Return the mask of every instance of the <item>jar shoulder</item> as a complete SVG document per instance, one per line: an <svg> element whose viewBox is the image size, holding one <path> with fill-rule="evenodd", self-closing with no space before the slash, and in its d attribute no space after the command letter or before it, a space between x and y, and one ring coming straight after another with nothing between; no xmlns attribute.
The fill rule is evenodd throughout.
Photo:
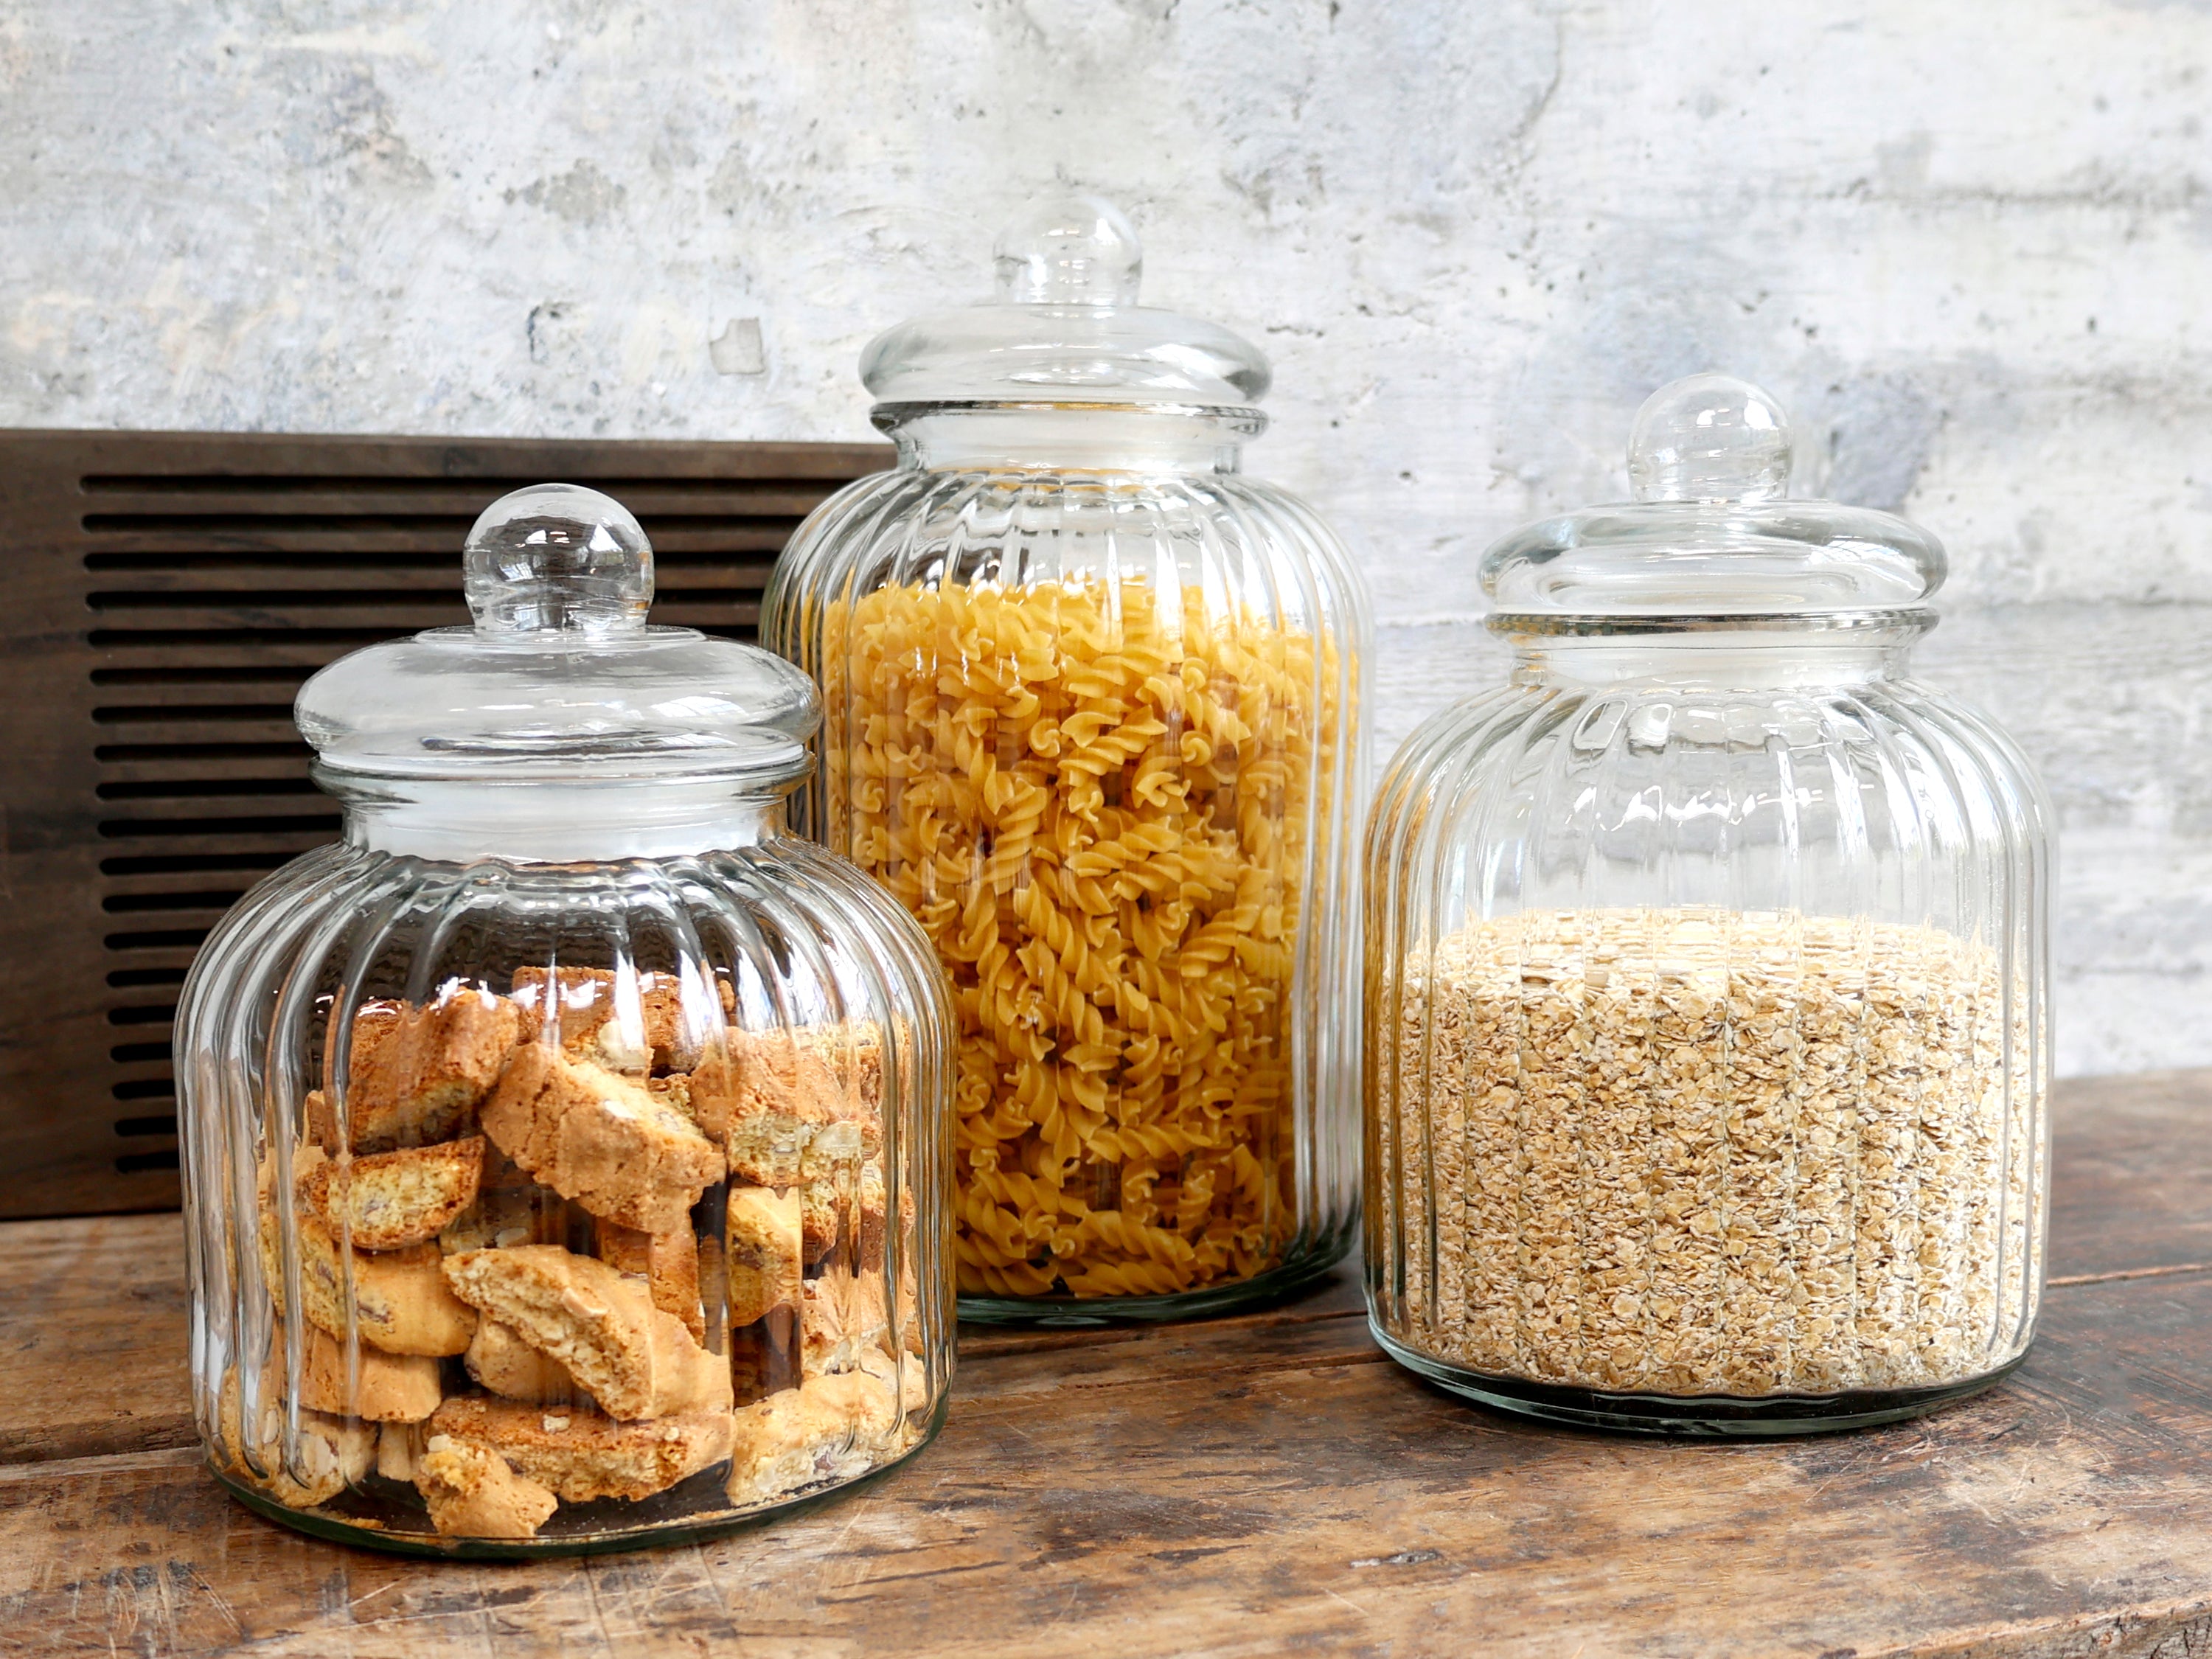
<svg viewBox="0 0 2212 1659"><path fill-rule="evenodd" d="M1565 805L1591 785L1611 795L1650 789L1659 798L1747 798L1782 790L1831 793L1844 783L1862 791L1904 790L1912 798L1960 802L2017 823L2039 838L2047 837L2056 819L2034 764L2003 728L1975 705L1939 687L1904 677L1849 684L1755 688L1703 687L1678 684L1591 684L1530 677L1491 689L1433 714L1402 741L1386 768L1376 801L1377 827L1426 803L1521 796Z"/></svg>
<svg viewBox="0 0 2212 1659"><path fill-rule="evenodd" d="M288 983L372 978L387 991L429 995L456 979L505 986L514 973L552 957L593 971L645 957L673 967L687 957L724 970L744 959L762 981L840 978L837 958L864 961L886 978L892 1002L908 1011L933 1006L940 994L938 973L914 919L855 869L807 839L785 832L744 848L585 866L516 865L496 860L451 865L338 844L306 854L269 876L221 919L196 960L179 995L180 1044L222 1024L232 1009L281 995Z"/></svg>
<svg viewBox="0 0 2212 1659"><path fill-rule="evenodd" d="M1309 504L1284 487L1239 473L902 468L857 481L822 503L800 526L780 558L763 605L763 641L787 654L801 648L810 625L820 623L819 607L842 596L898 585L928 588L953 581L1021 585L1110 570L1127 579L1175 565L1227 579L1231 590L1277 588L1291 608L1319 608L1362 635L1371 630L1364 580L1337 532Z"/></svg>

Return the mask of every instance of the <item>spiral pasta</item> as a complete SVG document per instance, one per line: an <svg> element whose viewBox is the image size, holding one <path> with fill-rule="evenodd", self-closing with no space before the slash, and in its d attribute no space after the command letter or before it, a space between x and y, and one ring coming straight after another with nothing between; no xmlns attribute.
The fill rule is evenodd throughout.
<svg viewBox="0 0 2212 1659"><path fill-rule="evenodd" d="M1195 587L1165 605L1149 580L1087 577L1015 587L892 586L829 608L824 672L827 819L845 828L848 852L916 915L951 973L958 1014L957 1255L961 1291L981 1295L1107 1297L1167 1293L1255 1275L1279 1261L1294 1228L1290 1007L1311 819L1327 817L1312 784L1336 745L1335 647L1324 636L1209 608Z"/></svg>

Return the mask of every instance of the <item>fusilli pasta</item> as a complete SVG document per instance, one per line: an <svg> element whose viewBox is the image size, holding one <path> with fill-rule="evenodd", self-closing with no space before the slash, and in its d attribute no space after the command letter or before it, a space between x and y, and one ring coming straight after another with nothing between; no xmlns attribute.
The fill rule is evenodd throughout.
<svg viewBox="0 0 2212 1659"><path fill-rule="evenodd" d="M1078 578L1027 586L890 586L830 608L824 666L827 816L854 856L918 916L951 974L958 1015L957 1256L963 1292L1015 1297L1153 1295L1254 1276L1279 1261L1292 1231L1290 1000L1314 793L1336 740L1334 644L1240 613L1212 613L1195 587L1164 605L1150 580Z"/></svg>

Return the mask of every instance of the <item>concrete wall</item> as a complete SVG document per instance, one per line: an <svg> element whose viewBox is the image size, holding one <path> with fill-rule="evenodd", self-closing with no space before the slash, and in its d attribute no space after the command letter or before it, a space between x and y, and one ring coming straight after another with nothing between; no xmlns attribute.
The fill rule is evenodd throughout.
<svg viewBox="0 0 2212 1659"><path fill-rule="evenodd" d="M1656 383L1710 365L1758 378L1784 397L1807 434L1806 483L1922 517L1954 551L1948 622L1923 651L1929 675L1996 708L2042 763L2064 810L2061 1065L2072 1073L2212 1062L2212 349L2203 301L2212 274L2211 9L2202 0L1555 4L1538 0L0 0L0 423L459 433L831 438L866 433L854 356L871 332L914 310L981 294L994 225L1027 194L1066 180L1116 196L1147 234L1149 295L1241 326L1274 354L1276 427L1250 460L1323 504L1365 549L1382 608L1385 739L1495 670L1476 620L1475 555L1493 534L1542 510L1623 493L1620 444L1632 409Z"/></svg>

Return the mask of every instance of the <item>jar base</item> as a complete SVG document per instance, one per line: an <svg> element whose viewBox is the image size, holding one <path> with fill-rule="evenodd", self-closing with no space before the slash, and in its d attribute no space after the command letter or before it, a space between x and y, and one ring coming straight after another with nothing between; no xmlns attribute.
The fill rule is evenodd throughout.
<svg viewBox="0 0 2212 1659"><path fill-rule="evenodd" d="M668 1519L519 1540L447 1538L431 1531L401 1531L326 1510L295 1510L210 1462L209 1471L233 1498L265 1518L322 1540L410 1557L464 1560L510 1560L599 1554L679 1546L728 1535L760 1523L805 1512L872 1484L915 1455L934 1439L945 1419L947 1402L940 1399L913 1445L872 1469L834 1486L805 1491L766 1505L739 1510L696 1512ZM720 1483L726 1466L692 1479ZM396 1492L412 1490L388 1483Z"/></svg>
<svg viewBox="0 0 2212 1659"><path fill-rule="evenodd" d="M1218 1316L1282 1298L1310 1285L1344 1259L1351 1246L1347 1239L1246 1279L1158 1296L1117 1297L1006 1297L961 1295L957 1300L958 1318L965 1323L1052 1328L1091 1328L1123 1322L1167 1322Z"/></svg>
<svg viewBox="0 0 2212 1659"><path fill-rule="evenodd" d="M1380 1347L1395 1362L1453 1394L1497 1410L1549 1422L1620 1431L1700 1437L1765 1438L1832 1432L1891 1423L1917 1416L1983 1391L2000 1382L2021 1364L2026 1351L1996 1369L1960 1382L1900 1389L1850 1390L1827 1395L1670 1396L1610 1393L1474 1372L1418 1353L1389 1338L1370 1316L1370 1328Z"/></svg>

